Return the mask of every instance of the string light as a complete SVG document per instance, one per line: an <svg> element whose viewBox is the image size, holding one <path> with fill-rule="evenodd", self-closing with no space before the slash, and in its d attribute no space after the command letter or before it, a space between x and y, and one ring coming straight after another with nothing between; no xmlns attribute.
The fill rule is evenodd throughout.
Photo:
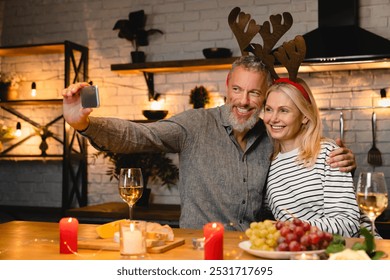
<svg viewBox="0 0 390 280"><path fill-rule="evenodd" d="M15 135L16 137L20 137L22 134L21 127L21 123L19 122L17 122L16 127Z"/></svg>
<svg viewBox="0 0 390 280"><path fill-rule="evenodd" d="M388 97L387 99L387 94L386 89L382 88L380 91L381 99L379 101L379 105L383 107L389 107L390 105L390 100Z"/></svg>
<svg viewBox="0 0 390 280"><path fill-rule="evenodd" d="M31 94L34 98L36 95L36 83L34 82L32 82L31 89Z"/></svg>

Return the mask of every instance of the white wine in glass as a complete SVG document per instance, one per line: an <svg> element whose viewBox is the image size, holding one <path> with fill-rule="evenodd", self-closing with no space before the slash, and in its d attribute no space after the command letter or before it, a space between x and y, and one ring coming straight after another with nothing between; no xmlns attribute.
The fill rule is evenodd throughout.
<svg viewBox="0 0 390 280"><path fill-rule="evenodd" d="M359 175L356 194L357 200L359 207L369 218L371 222L372 226L372 233L374 236L375 230L375 221L378 216L387 208L388 204L388 195L386 183L385 178L383 172L361 172Z"/></svg>
<svg viewBox="0 0 390 280"><path fill-rule="evenodd" d="M132 214L132 209L134 204L141 198L143 191L143 179L142 172L140 168L123 168L120 170L119 181L119 193L121 197L129 206L129 219L131 220L133 219Z"/></svg>

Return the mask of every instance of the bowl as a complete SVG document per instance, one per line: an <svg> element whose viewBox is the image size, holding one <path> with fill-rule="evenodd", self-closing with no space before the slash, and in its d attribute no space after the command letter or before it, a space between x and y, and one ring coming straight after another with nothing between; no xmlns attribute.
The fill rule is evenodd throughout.
<svg viewBox="0 0 390 280"><path fill-rule="evenodd" d="M219 48L213 47L215 48L207 48L203 49L203 55L207 58L227 58L232 56L232 53L230 49L226 48Z"/></svg>
<svg viewBox="0 0 390 280"><path fill-rule="evenodd" d="M145 117L149 120L158 120L163 119L167 116L168 112L167 110L143 110L142 112Z"/></svg>

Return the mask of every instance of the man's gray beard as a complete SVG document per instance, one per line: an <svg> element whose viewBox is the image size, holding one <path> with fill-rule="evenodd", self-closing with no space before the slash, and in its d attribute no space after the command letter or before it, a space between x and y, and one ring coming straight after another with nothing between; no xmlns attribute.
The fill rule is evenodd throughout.
<svg viewBox="0 0 390 280"><path fill-rule="evenodd" d="M230 106L229 121L229 122L232 126L233 130L242 133L240 132L248 131L254 127L258 121L259 119L259 115L261 111L260 109L257 109L248 120L242 123L239 122L234 114L233 115L232 109L232 105L228 105Z"/></svg>

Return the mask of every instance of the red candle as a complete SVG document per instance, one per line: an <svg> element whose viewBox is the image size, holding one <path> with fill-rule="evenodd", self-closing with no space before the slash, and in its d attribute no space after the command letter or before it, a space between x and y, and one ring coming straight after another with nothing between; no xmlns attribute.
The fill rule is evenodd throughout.
<svg viewBox="0 0 390 280"><path fill-rule="evenodd" d="M70 254L74 252L77 252L77 246L78 224L78 220L75 218L68 217L66 218L62 218L59 223L60 233L60 253L63 254Z"/></svg>
<svg viewBox="0 0 390 280"><path fill-rule="evenodd" d="M220 223L212 222L214 223L209 223L205 225L203 229L204 233L205 240L204 243L204 259L207 260L222 260L223 258L223 242L224 228L222 224Z"/></svg>

